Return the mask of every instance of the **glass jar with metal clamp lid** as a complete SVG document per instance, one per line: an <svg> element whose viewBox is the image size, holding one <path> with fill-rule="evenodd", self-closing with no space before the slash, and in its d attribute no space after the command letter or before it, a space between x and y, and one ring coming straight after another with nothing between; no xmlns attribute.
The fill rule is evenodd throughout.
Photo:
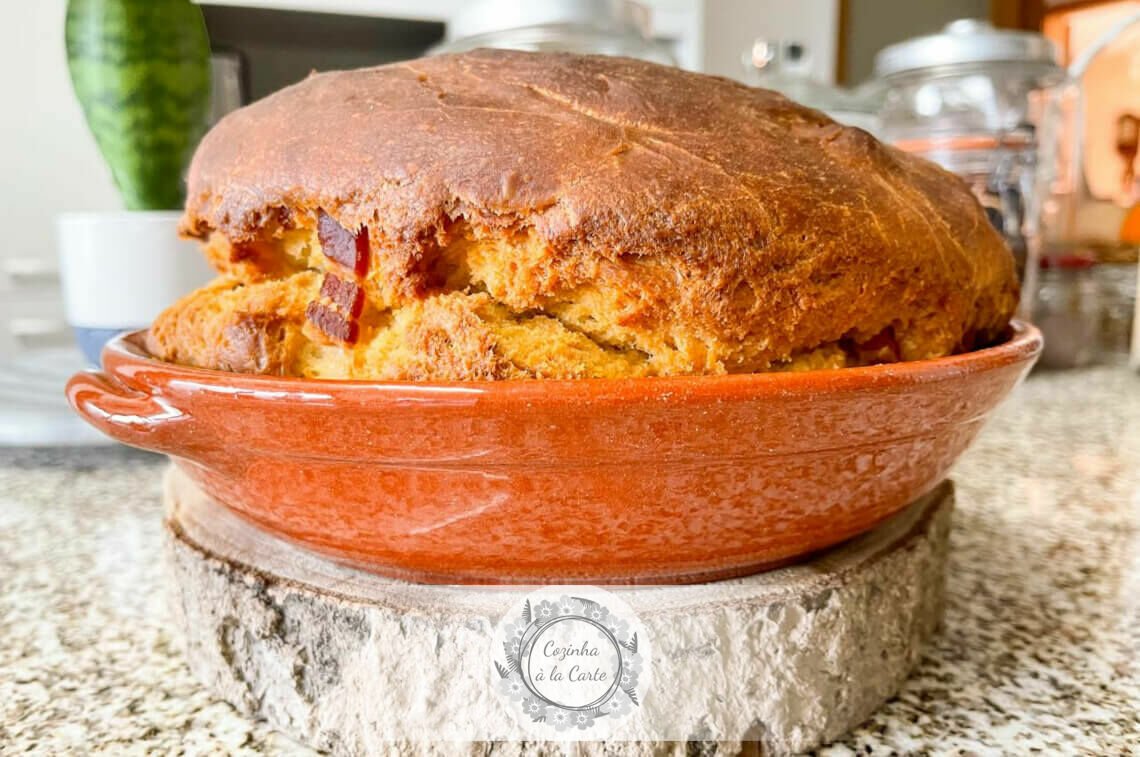
<svg viewBox="0 0 1140 757"><path fill-rule="evenodd" d="M884 90L881 117L884 138L902 149L922 155L965 178L1016 255L1023 278L1023 314L1031 312L1042 241L1041 216L1055 157L1056 119L1049 107L1051 90L1065 81L1065 70L1058 64L1056 50L1049 40L1037 33L996 29L984 21L965 19L949 23L941 32L888 46L876 55L874 70Z"/></svg>
<svg viewBox="0 0 1140 757"><path fill-rule="evenodd" d="M563 51L587 54L621 55L669 65L676 65L674 57L666 47L651 38L648 8L628 0L545 0L538 2L523 0L483 0L472 4L455 15L448 24L446 41L432 49L432 53L460 52L480 47L486 47L536 51Z"/></svg>

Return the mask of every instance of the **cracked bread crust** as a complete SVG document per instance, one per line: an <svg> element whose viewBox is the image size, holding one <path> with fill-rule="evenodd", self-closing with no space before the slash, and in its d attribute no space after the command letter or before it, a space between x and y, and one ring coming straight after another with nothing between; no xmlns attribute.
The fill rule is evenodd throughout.
<svg viewBox="0 0 1140 757"><path fill-rule="evenodd" d="M226 117L203 141L191 166L184 232L209 240L210 257L229 278L274 287L297 287L300 274L332 268L313 233L322 210L347 229L367 228L371 255L358 343L331 345L304 322L303 305L286 320L289 350L268 350L275 358L218 361L203 337L259 314L260 303L231 294L231 309L211 311L225 326L177 328L189 305L179 305L159 318L151 350L165 359L227 369L358 378L458 379L694 374L848 365L939 356L989 343L1002 333L1017 303L1013 258L964 183L932 164L880 144L870 136L768 91L639 61L606 57L482 50L355 71L319 74Z"/></svg>

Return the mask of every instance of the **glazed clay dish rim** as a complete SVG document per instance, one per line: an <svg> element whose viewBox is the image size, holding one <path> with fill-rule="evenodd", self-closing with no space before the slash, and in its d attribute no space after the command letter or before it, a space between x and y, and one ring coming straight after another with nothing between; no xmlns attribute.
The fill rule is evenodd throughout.
<svg viewBox="0 0 1140 757"><path fill-rule="evenodd" d="M477 395L480 401L546 401L660 396L680 400L724 395L832 391L877 387L908 386L947 380L964 373L979 372L1035 358L1043 346L1043 337L1036 325L1014 318L1003 341L987 347L943 357L867 366L790 372L775 371L731 374L611 378L486 380L480 381L434 381L329 379L242 373L180 365L154 357L142 346L147 329L120 334L104 345L102 369L91 369L125 379L135 386L170 385L172 381L195 381L201 385L253 391L326 392L341 390L348 392L423 393L434 397L449 394ZM168 375L164 380L149 382L138 369L145 366ZM129 375L125 375L116 368L130 363Z"/></svg>

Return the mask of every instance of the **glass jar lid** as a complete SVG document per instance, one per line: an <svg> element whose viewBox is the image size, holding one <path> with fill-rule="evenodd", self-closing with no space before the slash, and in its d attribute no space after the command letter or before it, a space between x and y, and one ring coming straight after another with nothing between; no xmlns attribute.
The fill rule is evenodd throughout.
<svg viewBox="0 0 1140 757"><path fill-rule="evenodd" d="M676 61L669 51L650 37L650 14L646 7L631 0L508 0L483 0L468 5L448 23L446 41L430 50L432 54L460 52L480 47L487 47L539 51L555 50L628 56L673 65Z"/></svg>
<svg viewBox="0 0 1140 757"><path fill-rule="evenodd" d="M1043 36L1034 32L997 29L985 21L976 19L960 19L950 23L939 33L910 39L886 47L874 57L874 75L881 78L902 74L967 64L992 64L1019 63L1029 67L1035 75L1043 78L1062 75L1063 69L1057 64L1057 52L1052 42Z"/></svg>
<svg viewBox="0 0 1140 757"><path fill-rule="evenodd" d="M449 39L459 39L516 29L549 26L570 26L591 27L610 32L622 32L641 37L649 36L649 14L645 7L629 0L545 0L541 3L522 0L483 0L468 5L454 16L448 24L447 33Z"/></svg>

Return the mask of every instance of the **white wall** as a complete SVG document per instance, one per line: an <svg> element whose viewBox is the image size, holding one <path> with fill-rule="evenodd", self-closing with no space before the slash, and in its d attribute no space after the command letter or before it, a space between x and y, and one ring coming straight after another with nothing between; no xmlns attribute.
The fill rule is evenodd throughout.
<svg viewBox="0 0 1140 757"><path fill-rule="evenodd" d="M64 40L65 0L0 0L0 29L6 31L0 49L0 171L0 228L5 229L0 249L0 361L15 350L69 342L57 281L55 217L61 211L117 209L120 203L109 172L87 128L68 78Z"/></svg>
<svg viewBox="0 0 1140 757"><path fill-rule="evenodd" d="M0 0L0 29L6 30L0 49L0 87L4 104L0 108L0 168L4 173L0 186L0 227L5 229L0 258L29 257L54 261L55 249L53 218L59 211L116 209L121 206L109 172L87 128L68 78L64 44L65 0Z"/></svg>

